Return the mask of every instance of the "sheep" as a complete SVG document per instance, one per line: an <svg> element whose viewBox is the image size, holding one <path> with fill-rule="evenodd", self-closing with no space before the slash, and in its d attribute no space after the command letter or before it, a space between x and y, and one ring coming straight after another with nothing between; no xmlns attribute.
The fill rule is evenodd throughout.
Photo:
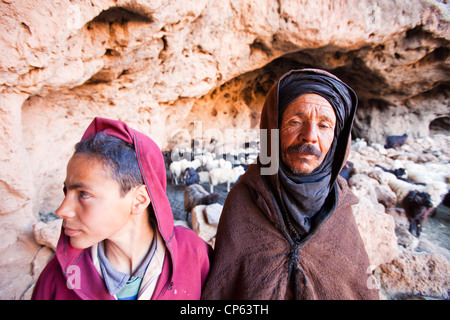
<svg viewBox="0 0 450 320"><path fill-rule="evenodd" d="M450 208L450 192L449 190L443 198L442 203L442 204L448 208Z"/></svg>
<svg viewBox="0 0 450 320"><path fill-rule="evenodd" d="M450 176L450 165L446 164L442 164L430 163L423 165L418 164L411 162L406 162L405 166L407 173L409 179L417 183L427 184L439 181L446 183Z"/></svg>
<svg viewBox="0 0 450 320"><path fill-rule="evenodd" d="M207 153L202 153L194 156L194 160L196 159L201 162L201 167L205 167L207 163L208 159L213 159L213 155L209 152L205 152Z"/></svg>
<svg viewBox="0 0 450 320"><path fill-rule="evenodd" d="M399 179L393 174L388 172L384 172L381 168L376 168L367 175L375 179L382 184L388 185L394 193L396 193L399 204L406 197L409 192L415 190L421 192L426 192L430 195L433 206L437 206L441 202L441 198L443 194L447 191L445 183L439 181L427 184L428 185L419 185L410 183Z"/></svg>
<svg viewBox="0 0 450 320"><path fill-rule="evenodd" d="M201 162L195 158L192 162L185 159L180 159L182 160L174 161L169 165L169 169L171 173L172 179L172 184L174 181L177 186L178 184L178 178L181 178L181 181L183 181L183 177L181 174L185 172L187 168L191 167L195 170L201 166Z"/></svg>
<svg viewBox="0 0 450 320"><path fill-rule="evenodd" d="M226 168L231 169L232 167L232 163L229 161L222 158L218 159L207 158L205 168L206 166L207 171L210 171L216 168Z"/></svg>
<svg viewBox="0 0 450 320"><path fill-rule="evenodd" d="M178 184L178 178L180 178L181 174L181 161L173 161L169 166L169 171L170 169L172 180L172 184L174 181L177 186Z"/></svg>
<svg viewBox="0 0 450 320"><path fill-rule="evenodd" d="M186 159L182 159L184 160L181 160L181 168L182 172L185 172L187 168L192 168L195 170L197 170L201 165L201 161L197 159L195 159L192 161L187 161Z"/></svg>
<svg viewBox="0 0 450 320"><path fill-rule="evenodd" d="M214 169L219 167L219 160L208 157L206 160L206 162L205 166L207 171L210 171Z"/></svg>
<svg viewBox="0 0 450 320"><path fill-rule="evenodd" d="M199 183L201 184L205 183L209 183L209 172L207 171L200 171L199 173L198 171L199 179Z"/></svg>
<svg viewBox="0 0 450 320"><path fill-rule="evenodd" d="M168 151L164 151L162 152L165 164L166 164L166 170L172 161L171 156L171 152L170 150Z"/></svg>
<svg viewBox="0 0 450 320"><path fill-rule="evenodd" d="M179 144L172 149L171 152L171 160L174 161L179 161L183 159L192 159L192 148L189 143L181 143L183 144Z"/></svg>
<svg viewBox="0 0 450 320"><path fill-rule="evenodd" d="M232 169L232 164L231 162L224 159L219 159L219 168L230 169Z"/></svg>
<svg viewBox="0 0 450 320"><path fill-rule="evenodd" d="M417 237L420 237L422 226L430 212L432 207L431 199L429 194L425 192L420 192L416 190L409 192L406 197L402 201L402 206L405 212L410 224L409 231Z"/></svg>
<svg viewBox="0 0 450 320"><path fill-rule="evenodd" d="M208 193L201 185L197 184L193 184L185 188L184 193L184 209L187 214L192 211L193 208L198 205L207 205L215 203L219 200L220 195L216 193Z"/></svg>
<svg viewBox="0 0 450 320"><path fill-rule="evenodd" d="M213 190L214 186L215 186L221 183L227 183L227 192L231 191L230 190L230 185L231 183L235 183L241 175L245 172L243 167L242 166L238 166L232 169L218 168L213 169L209 173L210 191L212 194Z"/></svg>
<svg viewBox="0 0 450 320"><path fill-rule="evenodd" d="M197 171L190 167L188 167L185 171L183 176L184 180L188 186L194 184L198 184L200 180L199 175L197 172Z"/></svg>
<svg viewBox="0 0 450 320"><path fill-rule="evenodd" d="M349 180L353 172L354 165L351 161L347 161L343 168L342 169L339 174L347 181Z"/></svg>
<svg viewBox="0 0 450 320"><path fill-rule="evenodd" d="M408 134L405 134L401 136L388 136L386 140L386 145L384 146L387 150L389 148L393 148L395 149L405 144L408 137Z"/></svg>
<svg viewBox="0 0 450 320"><path fill-rule="evenodd" d="M445 216L447 211L448 213L448 209L450 209L450 191L448 191L443 198L441 203L433 209L431 213L430 214L431 217L435 217L438 212L443 212ZM446 207L447 209L443 208Z"/></svg>
<svg viewBox="0 0 450 320"><path fill-rule="evenodd" d="M386 172L393 174L398 179L408 182L409 183L416 184L418 184L413 181L407 179L407 173L406 169L402 168L393 168L393 170L390 170L378 165L375 166ZM426 184L421 184L424 185Z"/></svg>
<svg viewBox="0 0 450 320"><path fill-rule="evenodd" d="M368 173L368 176L375 179L381 184L389 184L389 182L397 179L395 175L393 173L387 172L383 170L379 167L375 167L375 169Z"/></svg>

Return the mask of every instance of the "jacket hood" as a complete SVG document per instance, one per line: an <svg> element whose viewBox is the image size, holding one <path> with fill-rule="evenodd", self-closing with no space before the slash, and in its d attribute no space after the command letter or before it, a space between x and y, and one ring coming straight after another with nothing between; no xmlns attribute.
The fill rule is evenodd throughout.
<svg viewBox="0 0 450 320"><path fill-rule="evenodd" d="M164 159L160 149L152 139L141 133L131 128L125 122L96 117L86 130L81 140L85 140L100 132L113 136L133 145L135 149L141 173L148 192L151 199L151 204L155 214L158 229L167 246L173 237L174 227L173 215L171 208L166 192L166 187L167 183Z"/></svg>

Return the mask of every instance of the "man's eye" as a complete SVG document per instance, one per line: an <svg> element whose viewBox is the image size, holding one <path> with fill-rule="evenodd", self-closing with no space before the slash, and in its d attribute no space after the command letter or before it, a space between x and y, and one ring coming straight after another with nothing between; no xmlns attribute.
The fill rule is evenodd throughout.
<svg viewBox="0 0 450 320"><path fill-rule="evenodd" d="M319 127L324 129L331 128L331 125L327 123L321 123L320 122Z"/></svg>

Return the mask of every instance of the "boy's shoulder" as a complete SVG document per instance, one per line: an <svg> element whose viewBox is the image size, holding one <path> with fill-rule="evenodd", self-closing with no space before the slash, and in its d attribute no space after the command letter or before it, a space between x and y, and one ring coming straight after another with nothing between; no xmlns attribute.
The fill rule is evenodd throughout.
<svg viewBox="0 0 450 320"><path fill-rule="evenodd" d="M61 268L57 260L56 256L54 256L42 271L34 287L32 296L31 300L52 300L55 298L56 286L58 281L57 279L61 276L63 276Z"/></svg>
<svg viewBox="0 0 450 320"><path fill-rule="evenodd" d="M206 248L207 246L206 242L198 236L196 232L189 228L185 227L181 225L178 225L174 227L175 236L177 240L178 247L184 247L182 246L191 247L202 247Z"/></svg>

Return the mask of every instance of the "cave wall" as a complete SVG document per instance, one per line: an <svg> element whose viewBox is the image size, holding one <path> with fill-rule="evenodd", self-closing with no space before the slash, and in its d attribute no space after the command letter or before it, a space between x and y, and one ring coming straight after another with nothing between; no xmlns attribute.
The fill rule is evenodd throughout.
<svg viewBox="0 0 450 320"><path fill-rule="evenodd" d="M265 95L280 75L292 68L319 67L335 73L355 89L361 101L353 135L380 142L387 135L409 133L415 136L427 136L432 122L439 123L432 128L441 128L449 116L448 89L449 14L447 1L405 0L288 1L234 0L132 1L128 0L74 1L1 1L0 34L0 114L1 118L0 207L0 299L28 298L33 284L51 252L35 243L31 230L41 214L54 212L62 198L61 185L65 175L65 167L75 144L95 115L124 120L131 126L151 136L162 149L171 147L180 133L191 133L199 122L203 131L233 129L248 130L251 137L259 124L259 115Z"/></svg>

